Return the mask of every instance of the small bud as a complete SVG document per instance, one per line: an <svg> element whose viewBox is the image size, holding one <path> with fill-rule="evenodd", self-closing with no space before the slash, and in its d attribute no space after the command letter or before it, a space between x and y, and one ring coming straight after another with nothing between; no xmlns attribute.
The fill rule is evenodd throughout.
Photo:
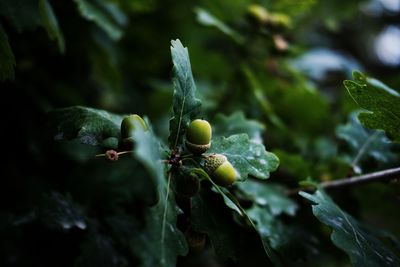
<svg viewBox="0 0 400 267"><path fill-rule="evenodd" d="M118 153L116 152L118 151L113 150L109 150L105 152L105 156L108 160L113 161L117 161L119 157Z"/></svg>

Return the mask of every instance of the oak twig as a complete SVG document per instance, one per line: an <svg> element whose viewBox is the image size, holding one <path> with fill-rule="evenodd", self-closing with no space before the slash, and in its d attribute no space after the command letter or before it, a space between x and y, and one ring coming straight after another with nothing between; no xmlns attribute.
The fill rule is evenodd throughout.
<svg viewBox="0 0 400 267"><path fill-rule="evenodd" d="M372 182L387 182L395 179L400 178L400 166L395 168L388 169L381 171L375 172L363 175L350 177L331 181L322 182L319 186L323 189L331 189L347 187L357 185L364 184ZM289 191L288 192L289 195L297 194L300 191L311 191L315 188L297 188Z"/></svg>
<svg viewBox="0 0 400 267"><path fill-rule="evenodd" d="M392 180L396 178L400 178L400 167L396 167L398 168L394 168L376 172L371 173L363 175L346 178L338 180L328 181L321 183L320 186L325 189L329 189L338 187L342 187L355 185L373 182L384 182Z"/></svg>

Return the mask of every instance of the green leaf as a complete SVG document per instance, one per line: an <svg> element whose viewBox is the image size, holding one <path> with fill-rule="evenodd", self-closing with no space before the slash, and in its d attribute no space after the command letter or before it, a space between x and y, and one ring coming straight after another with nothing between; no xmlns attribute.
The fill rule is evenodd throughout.
<svg viewBox="0 0 400 267"><path fill-rule="evenodd" d="M201 177L208 180L213 186L213 190L218 193L223 197L224 202L226 206L236 212L241 216L244 216L243 212L238 202L234 197L228 190L225 190L213 182L213 181L209 176L203 169L199 168L196 168L192 170L192 172L197 174Z"/></svg>
<svg viewBox="0 0 400 267"><path fill-rule="evenodd" d="M387 136L395 142L400 142L400 94L392 89L388 88L387 86L376 80L365 77L361 72L354 72L353 75L355 81L347 80L344 81L344 85L353 99L359 106L367 111L360 113L358 117L364 126L371 129L379 129L384 130Z"/></svg>
<svg viewBox="0 0 400 267"><path fill-rule="evenodd" d="M236 135L233 135L227 138L223 137L220 137L212 141L209 153L219 153L225 155L240 175L239 180L245 180L250 175L260 179L265 179L269 178L269 173L277 169L279 164L279 160L273 153L266 151L264 145L256 143L250 140L247 134L240 134Z"/></svg>
<svg viewBox="0 0 400 267"><path fill-rule="evenodd" d="M261 142L262 138L261 136L264 130L265 130L265 126L258 121L254 120L247 119L242 111L238 111L227 116L221 114L217 114L214 121L213 126L213 137L224 136L230 136L230 135L246 133L250 138L252 140L256 142Z"/></svg>
<svg viewBox="0 0 400 267"><path fill-rule="evenodd" d="M312 195L305 192L299 192L300 195L314 203L312 209L315 216L323 223L332 228L331 241L338 247L348 254L354 267L359 267L392 266L390 267L400 266L400 262L396 255L386 248L384 244L377 238L369 233L361 227L360 223L351 216L339 208L323 190L318 190Z"/></svg>
<svg viewBox="0 0 400 267"><path fill-rule="evenodd" d="M379 163L395 163L397 159L396 155L390 151L393 145L388 139L382 131L378 131L368 130L363 127L357 118L358 112L354 112L349 115L349 122L343 125L339 125L336 129L336 135L340 138L346 141L350 149L350 155L344 158L352 167L355 173L359 174L363 172L363 163L366 163L368 159L372 158Z"/></svg>
<svg viewBox="0 0 400 267"><path fill-rule="evenodd" d="M121 27L117 18L113 16L113 13L108 10L104 3L97 1L94 3L90 1L86 0L74 0L78 6L80 12L83 17L90 21L92 21L107 33L112 40L117 41L122 37L123 31Z"/></svg>
<svg viewBox="0 0 400 267"><path fill-rule="evenodd" d="M227 207L236 212L242 217L243 217L247 225L252 227L257 231L256 227L253 223L251 219L244 208L240 204L236 197L232 194L226 189L219 186L213 182L213 181L204 170L200 169L194 169L193 171L207 179L213 186L213 191L217 192L223 197L224 203ZM279 264L279 260L272 249L268 240L263 239L260 234L260 239L263 245L263 249L270 259L277 264Z"/></svg>
<svg viewBox="0 0 400 267"><path fill-rule="evenodd" d="M51 40L57 40L58 46L61 53L64 53L65 49L65 44L64 37L59 27L58 23L57 18L50 4L47 0L39 0L39 12L41 20L43 26L46 30L48 35Z"/></svg>
<svg viewBox="0 0 400 267"><path fill-rule="evenodd" d="M1 24L0 25L0 59L1 57L0 64L0 81L3 81L8 79L13 80L14 78L14 68L16 64L14 56L8 41L8 37Z"/></svg>
<svg viewBox="0 0 400 267"><path fill-rule="evenodd" d="M195 97L195 93L196 89L191 69L189 56L187 47L185 49L179 39L171 41L171 54L174 67L173 68L174 77L173 78L174 87L173 102L173 116L170 121L170 131L169 142L171 147L175 148L179 145L183 145L183 136L188 125L193 119L197 118L200 112L201 106L200 100Z"/></svg>
<svg viewBox="0 0 400 267"><path fill-rule="evenodd" d="M296 203L289 198L285 193L283 187L275 184L267 184L256 181L248 180L244 182L237 184L237 187L241 198L249 200L253 202L253 204L250 208L246 209L246 213L252 221L255 228L259 234L265 246L270 246L274 249L277 250L289 245L290 240L289 236L293 236L292 229L282 223L278 216L284 213L293 217L298 207Z"/></svg>
<svg viewBox="0 0 400 267"><path fill-rule="evenodd" d="M283 187L277 184L270 184L262 183L258 181L247 180L242 183L238 183L237 186L243 196L247 199L251 200L258 205L263 206L267 206L270 211L272 216L277 216L285 212L287 215L294 216L298 207L296 203L293 201L286 195Z"/></svg>
<svg viewBox="0 0 400 267"><path fill-rule="evenodd" d="M286 224L280 218L275 216L267 209L258 205L254 205L247 209L246 212L253 222L263 242L269 244L274 250L278 252L282 260L282 266L296 266L296 262L303 261L306 259L310 262L314 261L316 256L321 256L319 249L321 245L316 237L311 232L307 230L307 227L299 227L298 225Z"/></svg>
<svg viewBox="0 0 400 267"><path fill-rule="evenodd" d="M246 210L248 215L255 225L255 227L261 238L264 243L270 244L272 248L276 249L284 244L288 242L289 235L287 236L280 221L277 220L275 215L272 214L269 210L264 207L260 207L259 205L253 205L252 207Z"/></svg>
<svg viewBox="0 0 400 267"><path fill-rule="evenodd" d="M172 266L176 266L176 260L178 255L185 255L187 252L187 245L184 236L176 226L177 216L180 211L176 204L173 194L173 190L170 190L170 177L166 180L164 167L160 160L161 156L161 152L160 145L158 140L151 131L145 132L137 130L134 133L134 139L136 143L134 154L137 160L141 162L146 168L150 176L154 181L158 188L159 200L155 206L148 208L145 212L145 219L146 223L144 228L138 236L136 242L134 242L135 252L143 262L141 266L146 267L158 266L163 267Z"/></svg>
<svg viewBox="0 0 400 267"><path fill-rule="evenodd" d="M221 208L213 202L213 196L204 192L201 193L192 198L191 222L195 231L205 233L209 236L212 245L216 254L223 259L230 258L235 258L239 252L237 250L236 230L233 226L233 222L229 214L226 214L226 209L221 211Z"/></svg>
<svg viewBox="0 0 400 267"><path fill-rule="evenodd" d="M110 137L120 138L120 126L124 116L114 114L101 110L79 106L67 107L69 108L58 109L50 112L50 122L55 129L54 139L60 141L65 140L78 139L82 144L98 145Z"/></svg>
<svg viewBox="0 0 400 267"><path fill-rule="evenodd" d="M211 14L206 10L202 8L195 8L195 12L197 17L197 21L201 24L208 27L214 27L219 30L226 35L230 37L236 42L241 45L244 41L243 37L223 22Z"/></svg>

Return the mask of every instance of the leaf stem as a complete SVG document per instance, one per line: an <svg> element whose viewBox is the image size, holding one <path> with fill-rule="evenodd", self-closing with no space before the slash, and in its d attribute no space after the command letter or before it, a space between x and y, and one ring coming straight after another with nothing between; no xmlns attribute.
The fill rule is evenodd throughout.
<svg viewBox="0 0 400 267"><path fill-rule="evenodd" d="M170 171L168 175L167 189L165 203L164 207L162 223L161 240L161 262L163 266L165 263L165 257L164 242L165 236L166 220L168 208L168 201L170 189L170 185L171 177L172 173Z"/></svg>

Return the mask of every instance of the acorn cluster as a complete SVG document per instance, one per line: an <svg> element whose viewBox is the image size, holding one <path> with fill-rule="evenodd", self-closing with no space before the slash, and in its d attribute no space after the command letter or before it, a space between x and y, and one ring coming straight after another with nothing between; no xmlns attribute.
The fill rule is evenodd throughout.
<svg viewBox="0 0 400 267"><path fill-rule="evenodd" d="M237 179L237 173L232 165L224 155L220 154L212 154L210 155L204 156L205 162L203 168L215 183L221 186L228 186L234 183ZM186 147L192 154L197 155L201 155L207 151L211 147L212 131L211 125L205 120L197 119L192 121L186 131L186 142L185 140Z"/></svg>
<svg viewBox="0 0 400 267"><path fill-rule="evenodd" d="M201 156L205 159L202 165L205 171L215 183L221 186L228 186L234 183L237 179L237 173L235 169L225 156L221 154L216 154L202 155L211 147L212 129L210 124L207 120L197 119L192 121L186 130L186 137L185 144L188 151L195 156ZM121 139L120 148L131 150L134 144L133 135L134 131L138 129L144 132L148 131L148 127L143 119L138 114L132 114L124 118L121 123ZM199 181L197 175L192 175L180 180L177 186L185 190L180 190L185 195L193 195L198 191L199 185ZM115 158L118 159L118 153ZM193 186L188 186L189 184L193 184Z"/></svg>

